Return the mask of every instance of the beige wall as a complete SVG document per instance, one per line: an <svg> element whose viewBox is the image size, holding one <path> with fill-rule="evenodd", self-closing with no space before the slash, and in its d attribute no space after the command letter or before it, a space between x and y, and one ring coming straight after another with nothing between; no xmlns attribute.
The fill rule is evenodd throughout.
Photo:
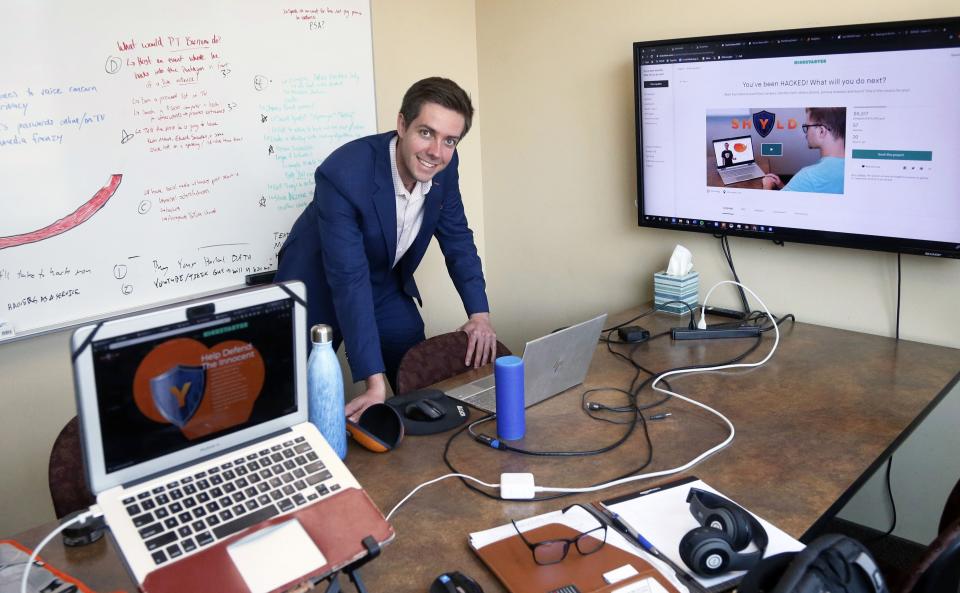
<svg viewBox="0 0 960 593"><path fill-rule="evenodd" d="M621 310L652 299L652 273L664 268L675 243L689 247L701 276L701 299L715 282L731 278L716 239L707 235L637 228L632 53L633 41L861 22L914 19L957 14L956 0L897 2L891 0L768 4L757 10L730 10L728 3L700 0L678 3L620 0L584 2L545 0L478 0L478 56L484 112L483 171L488 281L499 335L515 350L528 338L600 312ZM883 335L895 333L897 255L795 244L780 247L760 240L732 239L731 244L739 276L778 314L793 313L801 321ZM960 348L960 318L955 311L960 291L960 261L904 256L901 337ZM896 456L895 468L920 468L931 497L907 492L896 482L899 474L915 484L916 474L894 473L901 519L897 534L920 541L931 540L930 500L939 496L940 505L956 479L956 473L934 469L956 467L953 432L930 425ZM885 531L888 525L879 480L873 480L851 516ZM956 427L959 391L934 414ZM712 303L730 306L737 304L734 291L725 286Z"/></svg>
<svg viewBox="0 0 960 593"><path fill-rule="evenodd" d="M3 454L0 458L0 535L9 535L38 523L54 519L48 491L46 469L50 448L60 429L75 413L72 378L68 349L69 331L63 331L0 346L0 400L3 404L0 420L0 442ZM431 75L444 75L457 80L479 104L475 7L472 1L445 2L438 0L421 0L398 2L394 0L371 0L379 130L395 129L396 116L403 93L414 80ZM429 332L436 333L455 328L465 321L465 316L436 248L431 253L417 277L422 286L428 286L425 316ZM461 147L461 187L468 216L478 235L478 245L482 253L482 188L480 178L480 121L478 117Z"/></svg>
<svg viewBox="0 0 960 593"><path fill-rule="evenodd" d="M701 276L701 296L717 281L730 278L716 238L694 233L639 229L636 224L636 175L633 104L632 41L872 21L912 19L956 14L955 0L911 2L869 1L830 2L817 0L802 5L767 5L764 10L730 10L728 4L702 0L681 3L610 0L583 2L544 0L480 0L477 19L480 84L483 94L483 172L488 282L499 334L513 348L521 347L524 339L602 311L614 311L652 299L652 273L664 268L675 243L690 247ZM893 336L896 305L896 255L846 249L789 244L782 248L761 240L733 239L731 243L739 275L778 314L793 312L801 321ZM960 293L960 262L904 256L901 337L960 347L960 318L950 312ZM716 291L716 304L735 305L734 291L728 287ZM521 313L536 307L537 315Z"/></svg>
<svg viewBox="0 0 960 593"><path fill-rule="evenodd" d="M475 235L480 257L484 258L483 190L481 180L481 147L483 112L477 70L476 10L474 1L417 0L413 1L373 0L374 55L379 129L383 131L396 128L396 117L402 95L413 81L429 76L445 76L457 81L471 96L476 113L472 128L458 148L460 185L467 216ZM466 314L446 271L441 254L434 241L416 275L424 300L423 315L428 336L454 330L466 321Z"/></svg>

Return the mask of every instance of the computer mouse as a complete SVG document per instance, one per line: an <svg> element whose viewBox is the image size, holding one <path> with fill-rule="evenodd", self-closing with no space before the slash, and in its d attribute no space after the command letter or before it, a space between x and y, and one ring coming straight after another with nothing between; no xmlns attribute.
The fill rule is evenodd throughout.
<svg viewBox="0 0 960 593"><path fill-rule="evenodd" d="M107 529L106 522L103 516L94 518L90 516L80 523L72 522L76 517L87 510L87 508L69 514L60 520L61 525L69 523L70 527L65 527L62 532L62 537L64 545L72 547L88 545L97 541L103 536Z"/></svg>
<svg viewBox="0 0 960 593"><path fill-rule="evenodd" d="M422 399L411 403L405 407L404 412L407 417L413 420L422 421L432 421L442 419L446 412L437 402L430 399Z"/></svg>
<svg viewBox="0 0 960 593"><path fill-rule="evenodd" d="M482 588L471 578L458 571L454 571L439 575L430 586L429 593L483 593Z"/></svg>
<svg viewBox="0 0 960 593"><path fill-rule="evenodd" d="M441 391L434 389L420 389L389 398L385 403L395 409L398 415L402 420L406 435L425 435L434 434L451 430L461 425L469 419L469 411L466 405L450 398Z"/></svg>

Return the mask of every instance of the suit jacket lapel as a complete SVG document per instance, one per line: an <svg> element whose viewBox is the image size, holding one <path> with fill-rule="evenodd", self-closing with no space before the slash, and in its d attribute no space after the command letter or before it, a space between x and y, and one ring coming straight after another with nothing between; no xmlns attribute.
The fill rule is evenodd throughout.
<svg viewBox="0 0 960 593"><path fill-rule="evenodd" d="M383 234L389 262L392 264L396 256L397 239L396 234L397 217L396 212L396 196L391 173L389 143L394 136L387 134L384 141L378 142L374 176L374 181L376 188L373 198L374 204Z"/></svg>
<svg viewBox="0 0 960 593"><path fill-rule="evenodd" d="M420 232L416 240L416 245L425 247L425 243L429 242L432 236L439 218L441 209L443 188L441 186L441 181L434 177L431 189L425 197L424 212L424 216Z"/></svg>

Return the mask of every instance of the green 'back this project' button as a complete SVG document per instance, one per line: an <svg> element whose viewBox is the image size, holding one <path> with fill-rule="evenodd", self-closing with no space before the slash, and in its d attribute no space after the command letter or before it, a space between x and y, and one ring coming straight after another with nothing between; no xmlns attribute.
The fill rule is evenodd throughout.
<svg viewBox="0 0 960 593"><path fill-rule="evenodd" d="M764 156L782 156L782 143L763 143L761 146L761 154Z"/></svg>
<svg viewBox="0 0 960 593"><path fill-rule="evenodd" d="M891 150L874 150L854 149L851 156L855 159L869 159L892 160L917 161L932 161L932 151L913 151Z"/></svg>

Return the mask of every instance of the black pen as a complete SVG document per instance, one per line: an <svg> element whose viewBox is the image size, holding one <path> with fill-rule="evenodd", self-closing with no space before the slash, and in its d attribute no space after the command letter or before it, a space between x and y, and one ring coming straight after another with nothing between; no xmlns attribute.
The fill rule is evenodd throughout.
<svg viewBox="0 0 960 593"><path fill-rule="evenodd" d="M650 541L645 538L619 515L600 503L599 507L617 530L626 535L635 544L656 558L662 561L675 571L676 576L682 581L686 582L692 589L701 593L705 593L705 588L691 575L684 570L664 554L659 551Z"/></svg>

